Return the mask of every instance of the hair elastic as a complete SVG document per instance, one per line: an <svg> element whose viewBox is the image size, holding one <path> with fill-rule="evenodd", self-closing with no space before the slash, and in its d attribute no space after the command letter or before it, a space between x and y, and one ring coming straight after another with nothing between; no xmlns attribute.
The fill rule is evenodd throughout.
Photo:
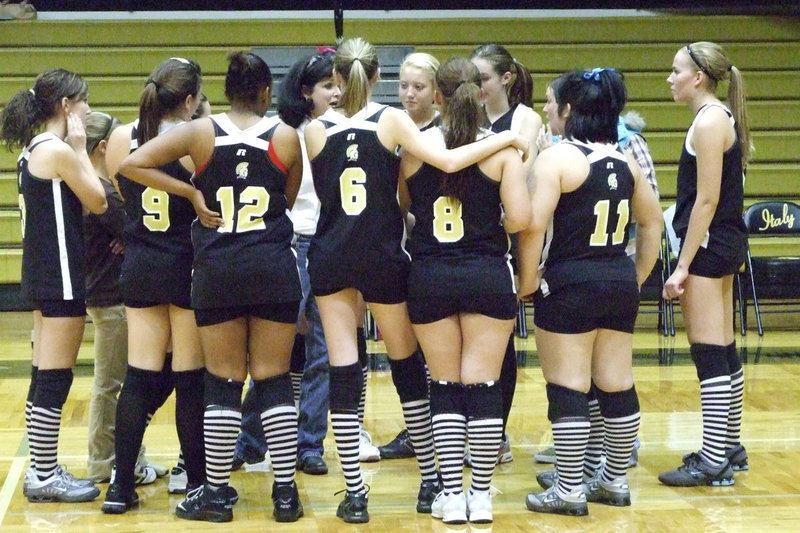
<svg viewBox="0 0 800 533"><path fill-rule="evenodd" d="M607 71L610 72L615 72L615 68L594 68L591 72L587 71L583 73L583 78L587 80L593 80L599 82L600 80L600 73Z"/></svg>

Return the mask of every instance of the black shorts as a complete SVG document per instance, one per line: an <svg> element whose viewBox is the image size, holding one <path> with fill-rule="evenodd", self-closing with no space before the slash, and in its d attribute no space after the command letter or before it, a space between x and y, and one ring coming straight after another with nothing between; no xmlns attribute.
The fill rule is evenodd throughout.
<svg viewBox="0 0 800 533"><path fill-rule="evenodd" d="M198 309L195 310L195 317L198 327L215 325L226 322L245 316L251 316L276 322L293 324L297 321L297 317L299 309L299 301L259 304L229 307Z"/></svg>
<svg viewBox="0 0 800 533"><path fill-rule="evenodd" d="M413 324L428 324L461 313L475 313L501 320L515 319L518 308L516 296L512 293L505 294L483 294L458 296L454 295L438 297L414 298L408 298L408 308L410 319Z"/></svg>
<svg viewBox="0 0 800 533"><path fill-rule="evenodd" d="M697 276L718 279L739 272L745 260L745 256L737 254L737 257L725 257L703 247L699 247L692 262L689 267L689 274Z"/></svg>
<svg viewBox="0 0 800 533"><path fill-rule="evenodd" d="M170 304L186 309L191 309L192 257L191 250L178 253L168 253L159 251L143 245L137 245L126 248L122 265L120 279L120 291L126 306L139 308L157 305Z"/></svg>
<svg viewBox="0 0 800 533"><path fill-rule="evenodd" d="M347 271L343 269L336 271L322 271L315 269L313 263L309 261L309 272L311 284L311 292L317 297L330 295L345 289L354 288L361 292L366 302L382 304L395 304L405 302L408 296L408 284L409 262L402 261L385 261L376 264L368 271Z"/></svg>
<svg viewBox="0 0 800 533"><path fill-rule="evenodd" d="M590 282L565 285L544 296L540 290L534 293L534 324L538 327L554 333L569 334L585 333L598 329L605 329L633 333L638 310L640 293L635 281L594 281Z"/></svg>
<svg viewBox="0 0 800 533"><path fill-rule="evenodd" d="M40 311L43 317L54 318L77 317L81 317L86 315L86 306L84 300L40 300L32 302L33 309Z"/></svg>
<svg viewBox="0 0 800 533"><path fill-rule="evenodd" d="M146 308L153 307L161 305L174 305L183 309L191 309L191 305L186 302L182 300L180 303L168 302L157 302L153 301L139 300L127 298L123 298L123 302L126 307L135 308Z"/></svg>

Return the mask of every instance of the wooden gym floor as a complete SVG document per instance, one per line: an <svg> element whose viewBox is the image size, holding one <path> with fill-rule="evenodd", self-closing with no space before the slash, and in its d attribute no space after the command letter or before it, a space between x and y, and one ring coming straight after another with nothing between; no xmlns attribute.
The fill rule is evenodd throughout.
<svg viewBox="0 0 800 533"><path fill-rule="evenodd" d="M0 510L0 531L7 533L29 531L89 532L100 531L169 533L190 530L245 531L361 532L530 531L664 531L757 532L800 531L800 332L768 331L762 339L754 332L736 339L746 358L743 441L749 451L751 470L737 473L735 486L723 488L668 488L657 482L658 472L676 467L684 453L698 449L701 437L698 386L683 332L673 339L664 339L650 327L635 334L635 375L642 411L640 466L629 470L633 506L621 508L590 504L590 516L578 518L536 514L525 510L525 494L537 488L534 474L550 466L534 464L532 454L550 443L544 383L537 361L533 337L516 340L521 369L509 426L514 462L497 467L493 484L500 492L494 499L494 524L487 526L448 526L414 511L419 479L414 459L391 460L361 465L370 486L370 524L346 525L334 516L344 485L330 432L325 444L329 475L316 477L298 473L297 480L306 515L298 523L277 525L271 518L271 475L260 471L238 471L230 479L242 497L234 509L234 523L226 525L182 521L172 513L180 497L167 495L167 477L138 490L142 502L140 508L120 516L102 515L100 508L107 485L100 485L102 495L94 502L82 504L31 504L22 495L22 479L29 462L24 427L24 405L29 376L29 337L32 320L29 313L0 313ZM88 406L91 382L92 342L83 343L75 380L63 414L59 459L73 474L85 475ZM368 380L366 423L377 445L390 441L402 427L400 406L378 342L369 342L375 368ZM144 439L149 460L170 467L176 462L178 447L174 424L174 404L172 399L155 416Z"/></svg>

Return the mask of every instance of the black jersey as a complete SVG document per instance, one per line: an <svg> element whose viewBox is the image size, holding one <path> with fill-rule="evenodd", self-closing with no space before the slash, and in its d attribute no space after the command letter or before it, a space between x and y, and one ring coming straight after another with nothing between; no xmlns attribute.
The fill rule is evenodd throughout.
<svg viewBox="0 0 800 533"><path fill-rule="evenodd" d="M744 186L741 148L737 136L732 146L723 155L719 200L706 237L700 245L724 257L743 257L747 239L747 231L743 221L743 210ZM702 107L698 112L689 131L680 156L678 171L676 208L673 220L673 227L676 234L681 240L685 238L691 213L697 196L697 164L696 155L688 150L687 143L698 117L714 103ZM719 105L725 110L735 128L735 123L729 110Z"/></svg>
<svg viewBox="0 0 800 533"><path fill-rule="evenodd" d="M309 250L309 271L312 281L324 279L331 272L369 272L371 267L383 261L409 262L408 256L403 248L404 224L397 198L399 158L380 143L377 134L377 123L386 106L371 104L349 119L332 109L319 118L326 128L327 138L324 148L311 162L314 184L321 203L321 211L316 233Z"/></svg>
<svg viewBox="0 0 800 533"><path fill-rule="evenodd" d="M447 173L424 163L417 172L406 180L411 200L410 210L416 221L406 246L412 258L409 297L422 297L435 295L498 294L514 291L513 274L509 262L509 238L501 223L503 213L499 191L500 183L486 176L475 163L462 171L466 183L461 201L441 193ZM444 147L444 142L441 138L437 141Z"/></svg>
<svg viewBox="0 0 800 533"><path fill-rule="evenodd" d="M634 188L634 179L625 156L616 145L585 143L572 140L562 142L574 145L586 156L590 166L589 174L583 183L575 190L561 195L546 235L542 264L546 268L540 289L545 293L567 284L589 281L628 281L636 279L634 264L627 256L625 250L627 244L630 221L630 204Z"/></svg>
<svg viewBox="0 0 800 533"><path fill-rule="evenodd" d="M291 246L293 231L285 194L287 180L286 171L275 154L270 140L280 122L278 117L264 118L246 130L240 130L224 113L210 117L215 129L215 147L212 157L204 168L198 170L192 182L202 192L208 209L219 212L226 224L218 228L207 228L196 219L192 227L192 241L194 245L194 268L192 282L192 306L197 309L298 301L302 297L295 256Z"/></svg>
<svg viewBox="0 0 800 533"><path fill-rule="evenodd" d="M46 132L34 137L19 157L17 166L20 209L22 220L23 250L21 280L21 293L23 298L30 302L49 300L85 300L85 262L82 205L79 199L62 179L41 179L31 174L28 168L29 157L34 149L46 142L63 142L52 133Z"/></svg>
<svg viewBox="0 0 800 533"><path fill-rule="evenodd" d="M190 307L191 273L193 252L191 240L191 224L196 215L191 202L185 198L139 184L118 173L117 177L124 200L126 215L124 234L125 248L120 281L123 298L127 302L135 301L153 304L173 304L186 308ZM192 174L176 160L159 168L172 177L189 183ZM132 129L131 138L131 153L138 147L136 121Z"/></svg>
<svg viewBox="0 0 800 533"><path fill-rule="evenodd" d="M191 253L190 226L196 215L193 207L188 199L145 186L118 174L119 187L124 198L126 214L125 235L126 247L141 244L166 253L174 253L178 251L187 251ZM174 178L189 183L192 173L182 166L178 160L159 168ZM138 120L132 129L131 140L131 153L138 148L137 133Z"/></svg>

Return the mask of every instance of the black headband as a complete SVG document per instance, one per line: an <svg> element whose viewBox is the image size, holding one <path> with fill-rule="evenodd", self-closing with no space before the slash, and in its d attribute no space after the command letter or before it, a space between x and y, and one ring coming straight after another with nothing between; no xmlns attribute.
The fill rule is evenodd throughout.
<svg viewBox="0 0 800 533"><path fill-rule="evenodd" d="M686 46L689 56L697 67L701 71L705 74L710 78L718 82L717 78L710 74L706 67L701 64L691 49L690 45Z"/></svg>

